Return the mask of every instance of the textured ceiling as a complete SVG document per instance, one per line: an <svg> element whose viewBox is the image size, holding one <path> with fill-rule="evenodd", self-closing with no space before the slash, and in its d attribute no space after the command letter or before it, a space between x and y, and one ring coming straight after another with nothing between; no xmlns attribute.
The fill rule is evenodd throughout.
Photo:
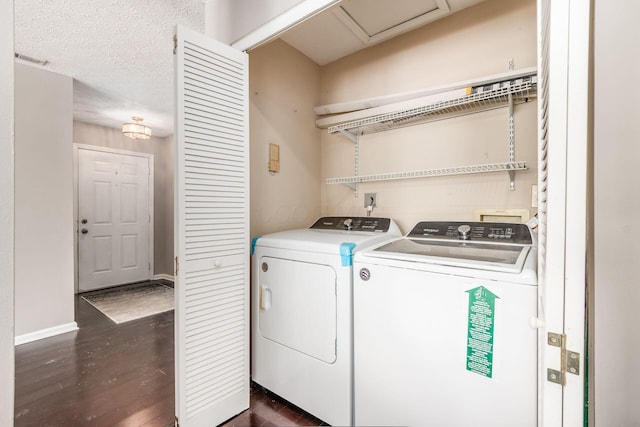
<svg viewBox="0 0 640 427"><path fill-rule="evenodd" d="M144 117L144 123L152 128L154 136L165 136L173 133L173 33L176 24L182 24L201 33L204 29L204 2L200 0L107 0L100 1L79 0L20 0L15 2L15 52L50 61L43 69L74 77L74 119L116 128L135 115Z"/></svg>
<svg viewBox="0 0 640 427"><path fill-rule="evenodd" d="M74 119L85 122L116 128L131 120L131 115L144 117L144 124L152 128L154 137L173 134L173 36L175 24L180 24L199 32L204 32L204 0L16 0L15 5L15 53L49 61L43 69L74 77ZM345 0L337 6L307 21L284 35L284 40L318 63L322 65L386 39L385 28L397 27L387 37L391 37L429 22L432 18L424 19L432 9L443 11L435 18L440 18L483 0ZM336 14L338 7L344 8L342 14Z"/></svg>

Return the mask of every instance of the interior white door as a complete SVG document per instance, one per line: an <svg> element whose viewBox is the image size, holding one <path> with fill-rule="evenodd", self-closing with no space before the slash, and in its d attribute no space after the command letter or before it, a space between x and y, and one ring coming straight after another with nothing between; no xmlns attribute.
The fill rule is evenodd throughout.
<svg viewBox="0 0 640 427"><path fill-rule="evenodd" d="M590 173L589 169L591 77L590 72L590 3L577 0L558 2L538 0L539 66L540 95L539 100L539 263L540 297L539 316L544 324L540 329L539 426L582 426L584 422L586 375L585 333L588 260L588 243L591 239L590 222ZM571 368L565 361L572 361L576 368Z"/></svg>
<svg viewBox="0 0 640 427"><path fill-rule="evenodd" d="M249 294L250 290L249 267L249 178L248 57L245 53L179 26L176 33L176 127L175 246L176 262L175 283L176 307L175 314L176 412L179 424L184 427L217 425L249 407Z"/></svg>
<svg viewBox="0 0 640 427"><path fill-rule="evenodd" d="M78 286L80 291L85 291L150 279L152 275L150 260L150 231L151 227L150 206L150 159L146 157L126 155L103 151L79 148L78 153Z"/></svg>

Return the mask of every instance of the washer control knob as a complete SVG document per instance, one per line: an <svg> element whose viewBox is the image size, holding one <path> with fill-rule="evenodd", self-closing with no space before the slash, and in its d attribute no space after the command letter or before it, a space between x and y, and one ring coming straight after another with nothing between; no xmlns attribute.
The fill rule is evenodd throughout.
<svg viewBox="0 0 640 427"><path fill-rule="evenodd" d="M471 226L465 224L458 227L457 232L458 230L458 238L464 240L468 240L470 237Z"/></svg>
<svg viewBox="0 0 640 427"><path fill-rule="evenodd" d="M343 224L344 226L347 230L351 230L353 222L353 219L349 218L348 218L344 220Z"/></svg>

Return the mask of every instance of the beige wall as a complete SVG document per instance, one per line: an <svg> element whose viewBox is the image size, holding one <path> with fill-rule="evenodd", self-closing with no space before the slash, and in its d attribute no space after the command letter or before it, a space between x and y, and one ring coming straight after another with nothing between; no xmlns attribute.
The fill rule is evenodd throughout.
<svg viewBox="0 0 640 427"><path fill-rule="evenodd" d="M156 197L154 209L156 223L154 233L154 264L155 274L163 274L173 277L174 269L174 191L175 177L174 173L175 165L175 148L173 135L163 138L163 155L156 159L155 170L156 176L154 186L161 185L160 190L156 187L155 192Z"/></svg>
<svg viewBox="0 0 640 427"><path fill-rule="evenodd" d="M14 411L14 273L14 232L13 228L14 220L14 157L13 153L14 143L13 135L14 119L14 74L13 57L14 53L13 20L13 0L1 0L0 5L0 71L0 199L0 258L0 319L0 382L3 386L0 389L0 425L12 426Z"/></svg>
<svg viewBox="0 0 640 427"><path fill-rule="evenodd" d="M595 329L589 331L596 348L589 363L595 367L595 375L589 378L589 386L595 388L595 426L640 426L640 406L637 402L640 385L640 371L633 368L640 359L640 337L638 325L638 308L640 304L639 274L637 268L640 257L640 229L637 224L640 208L638 162L640 151L638 124L640 106L631 95L636 92L634 83L640 73L640 57L632 53L640 43L640 27L637 22L640 11L639 3L620 0L595 3L594 62L594 145L595 307L594 311Z"/></svg>
<svg viewBox="0 0 640 427"><path fill-rule="evenodd" d="M508 60L513 58L517 69L536 66L536 3L532 0L503 1L490 0L391 40L356 53L323 67L321 74L321 104L342 102L441 85L508 71ZM537 159L536 104L532 103L515 107L516 160L527 162L529 170L516 174L516 191L509 191L508 173L495 173L360 184L360 197L355 200L353 191L344 185L322 185L322 215L365 215L363 192L378 192L378 206L373 215L394 217L406 233L419 220L473 220L475 209L528 209L531 203L531 187L537 180ZM391 131L363 136L360 140L360 175L508 161L507 108L498 110ZM354 151L352 143L344 137L323 132L321 138L322 181L329 177L353 176Z"/></svg>
<svg viewBox="0 0 640 427"><path fill-rule="evenodd" d="M21 64L15 64L15 335L19 336L53 328L59 328L74 323L73 218L72 167L72 78Z"/></svg>
<svg viewBox="0 0 640 427"><path fill-rule="evenodd" d="M251 235L256 236L285 229L309 226L320 214L320 131L314 125L315 116L311 108L319 103L320 70L317 65L284 42L276 41L250 52L250 78L251 212ZM280 148L280 173L270 174L267 170L269 143L279 144Z"/></svg>
<svg viewBox="0 0 640 427"><path fill-rule="evenodd" d="M121 130L82 122L74 121L73 128L73 143L98 146L121 150L152 154L154 159L154 274L165 274L173 276L173 223L174 151L173 136L163 138L153 137L147 141L134 140L122 135Z"/></svg>

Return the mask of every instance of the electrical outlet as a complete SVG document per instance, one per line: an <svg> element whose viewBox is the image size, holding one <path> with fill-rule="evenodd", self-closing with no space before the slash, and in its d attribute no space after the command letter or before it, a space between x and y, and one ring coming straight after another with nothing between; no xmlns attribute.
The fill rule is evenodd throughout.
<svg viewBox="0 0 640 427"><path fill-rule="evenodd" d="M538 185L532 185L531 196L531 207L533 208L537 208L538 206Z"/></svg>
<svg viewBox="0 0 640 427"><path fill-rule="evenodd" d="M377 207L377 193L365 193L364 198L364 207L366 208L370 206L373 207Z"/></svg>

